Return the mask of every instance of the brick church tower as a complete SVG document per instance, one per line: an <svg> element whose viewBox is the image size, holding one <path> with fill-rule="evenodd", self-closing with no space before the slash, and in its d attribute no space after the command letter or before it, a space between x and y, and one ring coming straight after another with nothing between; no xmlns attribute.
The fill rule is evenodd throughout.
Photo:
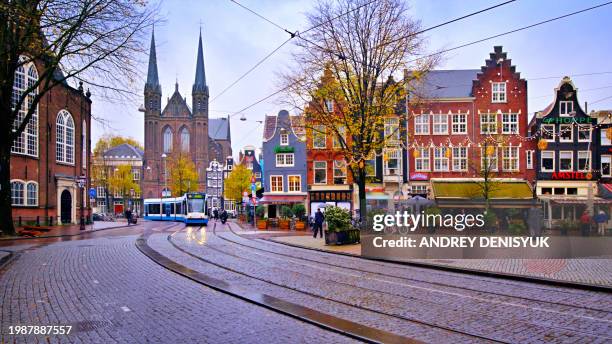
<svg viewBox="0 0 612 344"><path fill-rule="evenodd" d="M169 164L172 158L180 154L187 154L195 164L198 175L198 186L192 186L192 191L205 191L206 171L209 161L208 105L209 99L209 91L206 81L203 52L202 37L200 32L197 55L195 79L192 89L192 106L190 110L186 99L180 94L178 81L175 85L174 93L168 98L166 106L162 110L161 103L161 90L158 74L154 31L152 34L147 78L144 89L144 98L145 152L143 194L145 198L161 197L164 187L170 188L170 181ZM164 175L165 170L169 171L166 179ZM180 196L171 190L173 196Z"/></svg>

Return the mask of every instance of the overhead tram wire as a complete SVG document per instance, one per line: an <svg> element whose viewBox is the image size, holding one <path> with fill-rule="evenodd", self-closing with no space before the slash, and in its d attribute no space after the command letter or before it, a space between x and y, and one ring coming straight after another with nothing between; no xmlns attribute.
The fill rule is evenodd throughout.
<svg viewBox="0 0 612 344"><path fill-rule="evenodd" d="M309 28L301 32L292 32L255 11L241 4L235 0L229 0L232 2L281 30L291 35L289 39L283 43L277 48L261 60L229 86L211 100L211 103L213 101L232 87L238 82L260 65L289 41L294 38L297 37L310 43L325 51L326 50L342 59L346 58L343 55L337 52L333 52L303 37L302 35L321 26L331 22L350 13L377 1L377 0L370 1L337 16ZM510 0L454 19L453 19L422 30L416 33L413 33L414 35L426 32L473 16L502 6L513 2L517 0ZM283 91L289 87L288 86L262 99L229 116L232 117L249 108L258 104Z"/></svg>
<svg viewBox="0 0 612 344"><path fill-rule="evenodd" d="M414 60L408 61L408 63L415 62L422 59L429 57L435 56L444 53L473 45L496 38L510 34L526 30L535 27L582 13L602 7L612 4L612 0L604 3L580 10L556 17L552 18L529 25L484 38L447 49L431 54L420 57Z"/></svg>
<svg viewBox="0 0 612 344"><path fill-rule="evenodd" d="M540 25L565 18L585 12L608 5L612 4L612 1L601 4L553 18L533 24L499 34L467 43L435 53L424 56L408 62L414 62L424 58L434 56L448 51L452 51L479 43L488 40L502 36L532 28ZM261 99L233 114L229 116L232 117L278 94L284 91L294 85L288 85ZM598 74L609 73L607 72L597 73ZM597 101L605 100L604 98ZM590 74L596 74L594 73L587 73Z"/></svg>

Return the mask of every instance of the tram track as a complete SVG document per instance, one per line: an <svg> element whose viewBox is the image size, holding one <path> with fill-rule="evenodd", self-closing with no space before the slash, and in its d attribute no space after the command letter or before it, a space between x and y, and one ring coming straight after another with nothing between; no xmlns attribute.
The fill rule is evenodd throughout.
<svg viewBox="0 0 612 344"><path fill-rule="evenodd" d="M477 293L482 293L533 302L544 303L566 307L579 308L590 311L612 314L611 310L602 308L573 304L564 302L544 300L540 298L514 295L494 291L478 289L467 287L464 283L458 284L451 284L440 282L394 275L378 271L367 270L351 266L350 270L366 274L376 275L386 278L392 278L407 281L433 285L448 288L464 290ZM581 290L574 290L567 288L557 288L557 289L542 287L538 285L530 286L525 282L514 283L511 281L505 281L501 278L494 281L487 279L487 283L492 283L500 285L507 285L513 288L523 288L528 287L546 293L553 291L557 293L561 292L581 297L588 293L590 294L594 292L585 292ZM313 261L304 258L259 247L249 245L221 236L217 236L223 240L247 248L305 262L316 268L316 265L312 265ZM406 268L417 272L421 272L426 269L431 271L431 273L443 278L451 275L455 278L458 278L483 282L469 276L463 276L459 277L457 273L438 273L435 268L413 267L401 265L394 268ZM229 231L234 235L245 240L257 243L267 243L287 249L287 246L279 243L254 239L242 236L234 231L230 225L228 225ZM321 264L338 269L347 269L347 267L322 260L316 260L315 264ZM383 268L393 265L392 263L382 263L368 260L368 263ZM321 252L315 251L325 255L334 255L334 253ZM342 258L347 258L361 259L358 257L348 257L342 256ZM416 286L409 284L404 285L415 288ZM306 248L301 250L308 251Z"/></svg>
<svg viewBox="0 0 612 344"><path fill-rule="evenodd" d="M170 238L179 232L175 232L169 238L174 247L195 258L242 275L281 287L286 288L315 297L376 313L401 319L407 321L415 321L428 326L435 326L447 330L456 330L447 326L440 326L418 320L419 319L409 318L386 312L382 312L376 309L361 307L357 305L326 297L282 284L239 271L206 259L182 248L172 241ZM411 296L407 296L396 293L391 293L376 289L367 288L330 279L323 279L296 271L275 267L280 270L303 275L309 278L319 279L321 283L332 283L361 290L365 292L373 292L396 298L411 299L423 303L428 303L436 307L445 307L443 303L435 302ZM512 322L525 326L533 326L537 327L571 332L602 339L608 340L612 340L612 337L604 336L601 334L568 327L545 324L538 322L533 322L517 319L513 317ZM581 318L581 320L600 321L611 323L612 321L591 317L578 316L561 312L507 303L502 306L510 306L524 308L531 308L532 310L552 313L557 316L565 316L573 318ZM486 318L496 318L503 321L509 321L508 317L499 316L490 312L473 311L468 309L460 309L455 307L452 311L468 313ZM238 259L250 261L255 264L259 264L260 261L239 256L233 253L229 253L211 245L207 245L207 248L228 256ZM463 331L461 332L476 336L480 336L482 339L504 341L502 340ZM213 227L213 236L221 238L216 232L216 223ZM479 302L491 302L490 300L478 299ZM549 319L548 322L553 323L555 319ZM465 297L465 295L454 295L460 297ZM262 257L270 258L270 256L263 255ZM334 274L339 272L331 270ZM390 281L379 281L385 283Z"/></svg>

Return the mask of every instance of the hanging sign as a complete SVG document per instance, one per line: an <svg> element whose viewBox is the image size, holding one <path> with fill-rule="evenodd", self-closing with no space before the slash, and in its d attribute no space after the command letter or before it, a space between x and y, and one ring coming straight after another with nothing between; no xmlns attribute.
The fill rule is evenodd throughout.
<svg viewBox="0 0 612 344"><path fill-rule="evenodd" d="M593 177L592 173L584 172L553 172L552 177L553 180L591 180Z"/></svg>

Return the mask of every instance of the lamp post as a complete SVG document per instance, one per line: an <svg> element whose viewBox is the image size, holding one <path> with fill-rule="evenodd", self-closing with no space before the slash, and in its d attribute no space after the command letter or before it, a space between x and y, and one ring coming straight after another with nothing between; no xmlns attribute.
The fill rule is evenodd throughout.
<svg viewBox="0 0 612 344"><path fill-rule="evenodd" d="M163 158L164 166L164 189L162 193L162 199L167 193L167 167L166 160L167 156L164 152L161 156L162 160Z"/></svg>
<svg viewBox="0 0 612 344"><path fill-rule="evenodd" d="M83 191L86 184L86 178L85 176L81 176L77 178L76 183L80 191L81 196L80 215L80 230L85 230L84 208L84 198Z"/></svg>

